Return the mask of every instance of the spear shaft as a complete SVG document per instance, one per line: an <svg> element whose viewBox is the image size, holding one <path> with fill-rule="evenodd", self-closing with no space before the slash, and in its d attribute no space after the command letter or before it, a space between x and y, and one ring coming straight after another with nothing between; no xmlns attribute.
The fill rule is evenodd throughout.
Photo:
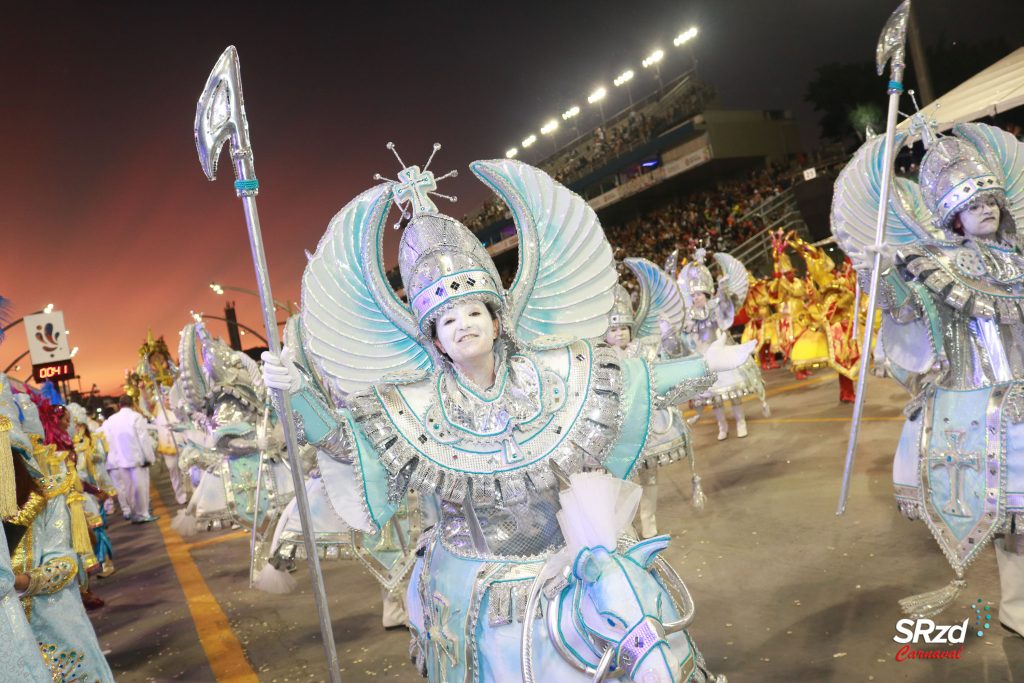
<svg viewBox="0 0 1024 683"><path fill-rule="evenodd" d="M256 201L259 185L255 173L244 108L237 51L229 45L212 70L198 104L195 125L195 136L201 164L208 178L215 180L217 163L222 147L229 141L234 164L236 193L242 201L251 249L268 346L271 352L280 357L281 347ZM312 582L330 683L341 683L340 668L312 524L300 461L291 406L284 392L273 389L272 394L280 411L295 495Z"/></svg>
<svg viewBox="0 0 1024 683"><path fill-rule="evenodd" d="M870 284L868 291L867 315L864 326L861 350L861 357L852 419L839 500L836 514L841 515L845 512L864 402L867 375L869 370L871 342L874 330L874 315L876 308L882 255L881 248L885 241L885 228L892 177L894 149L899 98L903 91L902 78L905 65L904 56L907 19L911 0L904 0L891 16L883 29L876 55L879 76L883 71L886 63L891 57L890 76L887 91L889 96L880 195L878 208Z"/></svg>

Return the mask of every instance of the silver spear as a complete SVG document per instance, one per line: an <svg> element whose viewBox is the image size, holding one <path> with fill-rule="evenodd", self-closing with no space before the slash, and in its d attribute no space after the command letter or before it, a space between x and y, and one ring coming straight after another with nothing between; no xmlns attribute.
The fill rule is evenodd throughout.
<svg viewBox="0 0 1024 683"><path fill-rule="evenodd" d="M902 79L905 66L905 48L908 18L910 10L910 0L904 0L891 15L883 28L876 50L876 64L879 76L883 73L887 62L890 62L890 77L887 90L889 96L881 184L881 191L876 224L875 246L868 297L867 317L864 325L860 368L840 496L836 514L841 516L845 510L864 401L866 381L871 355L870 351L873 332L881 263L881 248L885 240L885 226L892 176L894 145L899 98L903 90Z"/></svg>
<svg viewBox="0 0 1024 683"><path fill-rule="evenodd" d="M281 348L256 203L258 188L244 107L237 50L230 45L220 57L210 74L198 103L195 122L195 139L201 165L208 178L214 181L221 151L225 143L230 141L231 155L234 165L236 194L242 199L262 309L268 347L275 354L280 354ZM303 480L290 405L282 392L274 390L275 398L282 411L282 426L286 443L305 546L313 583L313 590L328 667L329 680L333 683L341 683L340 669L326 597L322 573L313 534L307 497Z"/></svg>

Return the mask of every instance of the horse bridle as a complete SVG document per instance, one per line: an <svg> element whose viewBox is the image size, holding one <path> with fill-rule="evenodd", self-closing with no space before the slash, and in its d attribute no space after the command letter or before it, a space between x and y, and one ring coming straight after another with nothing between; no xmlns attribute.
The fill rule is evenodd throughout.
<svg viewBox="0 0 1024 683"><path fill-rule="evenodd" d="M671 587L678 596L681 609L680 619L660 624L660 628L652 627L647 619L636 623L619 642L611 642L599 637L580 623L578 607L583 583L577 580L573 588L573 604L572 618L577 632L586 639L594 651L603 653L596 665L581 662L558 636L561 626L557 602L563 600L564 587L549 603L546 618L549 637L555 649L562 658L582 673L592 677L592 683L622 678L654 644L668 635L681 631L691 624L695 615L695 606L690 592L676 571L662 557L654 557L653 566L667 587ZM535 683L533 671L533 619L537 609L545 573L543 569L533 581L523 624L521 655L523 683ZM571 576L571 567L567 565L561 572L547 581L549 585L554 578L567 583ZM631 637L640 644L628 645L626 641Z"/></svg>

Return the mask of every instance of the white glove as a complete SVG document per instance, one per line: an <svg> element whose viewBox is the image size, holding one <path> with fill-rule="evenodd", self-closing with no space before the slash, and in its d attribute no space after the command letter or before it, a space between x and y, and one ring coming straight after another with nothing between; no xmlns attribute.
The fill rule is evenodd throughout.
<svg viewBox="0 0 1024 683"><path fill-rule="evenodd" d="M719 336L706 350L704 357L708 369L712 372L718 372L732 370L738 367L749 358L756 345L756 339L739 345L726 345L725 336Z"/></svg>
<svg viewBox="0 0 1024 683"><path fill-rule="evenodd" d="M281 360L289 358L287 350L283 348L280 357L268 350L262 353L261 358L263 362L263 376L265 384L268 388L290 392L297 392L301 387L301 374L291 361Z"/></svg>

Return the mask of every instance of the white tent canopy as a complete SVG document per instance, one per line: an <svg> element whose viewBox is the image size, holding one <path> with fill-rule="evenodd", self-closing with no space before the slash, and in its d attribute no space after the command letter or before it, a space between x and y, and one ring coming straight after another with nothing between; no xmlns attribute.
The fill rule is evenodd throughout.
<svg viewBox="0 0 1024 683"><path fill-rule="evenodd" d="M957 123L968 122L1003 112L1024 104L1024 46L972 77L931 103L922 110L926 117L939 121L939 130L947 130ZM906 130L910 125L909 118L898 126L898 130Z"/></svg>

